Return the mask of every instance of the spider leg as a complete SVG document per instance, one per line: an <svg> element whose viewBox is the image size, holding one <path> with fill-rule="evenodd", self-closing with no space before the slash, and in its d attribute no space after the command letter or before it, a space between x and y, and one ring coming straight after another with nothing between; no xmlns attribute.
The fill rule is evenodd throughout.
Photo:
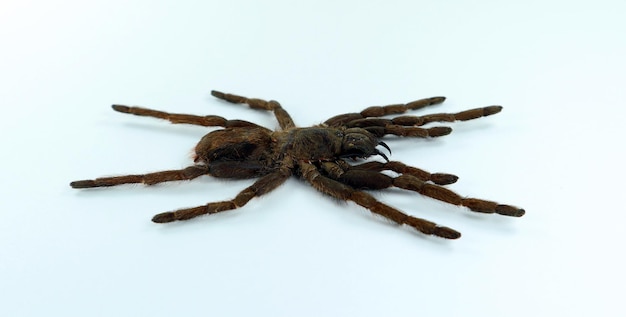
<svg viewBox="0 0 626 317"><path fill-rule="evenodd" d="M363 128L375 126L385 127L390 125L411 126L420 126L434 122L443 122L466 121L488 116L501 112L503 106L487 106L489 107L476 108L455 113L443 113L431 114L420 116L399 116L391 119L375 118L366 118L356 119L345 123L345 127L359 127Z"/></svg>
<svg viewBox="0 0 626 317"><path fill-rule="evenodd" d="M141 116L153 117L168 120L172 123L177 124L189 124L203 126L242 127L262 127L258 125L244 120L228 120L222 117L214 115L202 116L183 114L171 113L139 107L132 106L132 107L117 104L112 106L115 111Z"/></svg>
<svg viewBox="0 0 626 317"><path fill-rule="evenodd" d="M500 204L496 202L475 198L464 198L452 191L448 189L438 185L426 183L411 175L401 175L393 179L393 185L400 188L417 192L423 195L451 204L459 206L463 206L475 212L486 213L495 213L507 216L520 217L525 214L525 210L511 205Z"/></svg>
<svg viewBox="0 0 626 317"><path fill-rule="evenodd" d="M409 127L405 126L397 125L390 124L392 125L380 126L371 126L363 128L378 137L382 137L386 135L395 135L403 137L414 137L423 138L438 137L447 135L452 132L452 128L443 126L439 126L430 128Z"/></svg>
<svg viewBox="0 0 626 317"><path fill-rule="evenodd" d="M286 110L284 110L278 102L273 100L267 101L261 99L253 98L249 98L237 95L224 93L219 91L212 90L211 93L214 97L233 103L239 104L243 103L254 109L260 109L264 110L273 111L274 114L280 126L284 130L289 128L296 127L292 119Z"/></svg>
<svg viewBox="0 0 626 317"><path fill-rule="evenodd" d="M433 122L443 122L466 121L475 119L491 115L498 113L502 110L502 106L488 106L490 107L477 108L455 113L445 113L433 114L422 116L400 116L392 119L374 118L358 118L350 121L344 122L344 126L349 128L356 127L365 129L379 137L391 134L406 137L418 137L422 138L443 136L451 133L452 129L448 127L441 126L430 128L420 128L414 126L421 126Z"/></svg>
<svg viewBox="0 0 626 317"><path fill-rule="evenodd" d="M383 189L393 186L404 189L414 191L420 194L454 205L466 207L473 211L483 213L496 213L501 215L519 217L523 216L525 212L523 209L514 206L501 204L491 201L474 198L464 198L452 191L439 185L428 183L416 176L409 174L403 174L397 177L391 177L378 172L374 170L356 169L352 169L348 170L343 173L337 173L336 168L334 173L328 173L331 177L343 183L355 188L376 189Z"/></svg>
<svg viewBox="0 0 626 317"><path fill-rule="evenodd" d="M284 169L277 172L265 175L256 181L255 183L241 191L234 199L226 201L214 202L201 206L177 210L158 214L153 217L152 221L156 223L165 223L180 220L187 220L205 214L212 214L241 207L248 203L252 198L260 196L269 192L281 185L292 175L289 169Z"/></svg>
<svg viewBox="0 0 626 317"><path fill-rule="evenodd" d="M384 170L390 170L400 174L406 174L414 176L423 181L430 181L439 185L446 185L454 183L458 180L458 176L452 174L442 173L431 173L415 167L406 165L404 163L397 161L381 162L373 161L355 165L350 165L344 161L339 161L335 162L324 162L321 167L334 178L337 179L347 172L350 171L356 171L353 173L358 173L362 171L380 172Z"/></svg>
<svg viewBox="0 0 626 317"><path fill-rule="evenodd" d="M322 175L313 164L301 161L299 163L303 178L318 190L333 197L344 200L350 200L367 209L374 213L382 216L402 225L403 224L410 226L425 234L437 236L450 239L458 239L461 235L459 232L447 227L440 226L435 223L408 215L392 207L380 202L367 193L357 190L352 187Z"/></svg>
<svg viewBox="0 0 626 317"><path fill-rule="evenodd" d="M380 117L386 115L403 113L409 110L416 110L427 106L439 104L445 101L445 97L433 97L431 98L427 98L414 101L404 104L398 104L383 106L375 106L369 107L358 113L348 113L335 116L325 121L324 123L329 126L334 127L344 126L348 122L369 117Z"/></svg>
<svg viewBox="0 0 626 317"><path fill-rule="evenodd" d="M92 180L80 180L71 182L70 187L79 189L82 188L105 187L133 183L142 183L147 185L151 185L163 182L171 181L190 180L209 173L208 167L203 165L194 165L183 169L163 171L145 174L97 178Z"/></svg>

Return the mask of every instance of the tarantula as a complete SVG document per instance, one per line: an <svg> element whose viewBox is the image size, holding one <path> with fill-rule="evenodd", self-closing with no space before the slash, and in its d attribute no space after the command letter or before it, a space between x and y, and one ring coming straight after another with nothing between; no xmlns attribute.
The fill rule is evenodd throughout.
<svg viewBox="0 0 626 317"><path fill-rule="evenodd" d="M443 113L420 116L400 116L390 119L379 118L442 103L446 97L433 97L402 104L369 107L358 113L348 113L335 116L316 126L304 128L296 127L291 117L277 101L252 98L212 91L213 96L231 103L246 104L251 108L273 111L281 130L274 131L245 120L230 120L214 115L202 116L169 113L145 108L113 105L113 109L119 112L168 120L172 123L224 128L207 133L195 147L194 165L178 170L170 170L138 175L130 175L74 181L69 184L74 188L101 187L132 183L141 183L149 185L170 181L190 180L205 175L221 178L259 178L252 185L244 189L232 200L213 202L200 206L161 213L154 216L152 222L165 223L238 208L243 206L253 198L268 193L282 184L293 175L302 179L321 192L344 201L349 200L400 225L407 225L425 234L456 240L461 236L459 232L423 219L413 217L377 200L364 190L377 190L396 187L416 192L450 204L466 207L472 211L518 217L524 215L525 211L517 207L475 198L465 198L441 186L456 182L458 177L452 174L432 173L395 161L389 161L387 156L376 147L381 146L391 152L388 146L379 140L386 135L426 138L443 136L451 133L452 128L440 126L428 128L418 127L433 122L465 121L496 114L502 110L502 106L491 106L454 113ZM363 162L358 161L375 155L381 156L386 162L373 161ZM381 172L386 170L395 172L398 176L389 176Z"/></svg>

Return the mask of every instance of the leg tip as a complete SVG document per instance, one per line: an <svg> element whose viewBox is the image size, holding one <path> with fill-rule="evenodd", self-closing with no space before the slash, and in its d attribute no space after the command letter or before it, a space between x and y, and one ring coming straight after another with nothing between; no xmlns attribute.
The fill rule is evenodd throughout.
<svg viewBox="0 0 626 317"><path fill-rule="evenodd" d="M129 113L130 111L130 107L127 106L114 104L115 105L112 105L113 110L123 113Z"/></svg>
<svg viewBox="0 0 626 317"><path fill-rule="evenodd" d="M152 219L152 221L156 223L168 223L177 220L174 212L165 212L155 215Z"/></svg>
<svg viewBox="0 0 626 317"><path fill-rule="evenodd" d="M484 108L484 116L488 116L491 115L496 114L502 111L503 107L501 106L490 106Z"/></svg>
<svg viewBox="0 0 626 317"><path fill-rule="evenodd" d="M438 96L436 97L432 97L431 100L431 104L436 104L443 103L446 99L446 97L442 96Z"/></svg>
<svg viewBox="0 0 626 317"><path fill-rule="evenodd" d="M516 217L521 217L525 214L525 210L523 209L508 205L498 205L496 208L495 212L501 215Z"/></svg>
<svg viewBox="0 0 626 317"><path fill-rule="evenodd" d="M428 136L433 137L438 137L447 135L451 133L452 132L452 128L443 126L439 127L435 127L427 129L428 132Z"/></svg>
<svg viewBox="0 0 626 317"><path fill-rule="evenodd" d="M211 95L217 98L224 99L224 95L226 95L222 92L214 90L211 90Z"/></svg>
<svg viewBox="0 0 626 317"><path fill-rule="evenodd" d="M449 239L457 239L461 237L461 233L453 229L447 227L439 226L434 228L433 235L444 238Z"/></svg>
<svg viewBox="0 0 626 317"><path fill-rule="evenodd" d="M446 99L445 97L441 96L436 96L438 97L434 97L423 99L418 100L410 102L405 105L408 109L416 110L424 107L438 104L443 103Z"/></svg>
<svg viewBox="0 0 626 317"><path fill-rule="evenodd" d="M78 181L74 181L70 183L70 185L71 187L76 189L87 188L96 187L96 185L94 181L92 180L80 180Z"/></svg>
<svg viewBox="0 0 626 317"><path fill-rule="evenodd" d="M457 181L459 177L455 175L451 174L439 173L435 173L431 175L431 181L436 184L439 185L448 185L457 182Z"/></svg>

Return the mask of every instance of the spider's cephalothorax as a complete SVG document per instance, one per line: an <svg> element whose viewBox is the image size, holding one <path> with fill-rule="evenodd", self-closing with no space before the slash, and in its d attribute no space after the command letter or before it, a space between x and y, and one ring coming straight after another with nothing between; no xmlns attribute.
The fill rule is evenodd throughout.
<svg viewBox="0 0 626 317"><path fill-rule="evenodd" d="M397 223L410 226L426 234L452 239L460 238L460 233L450 228L441 226L429 221L411 216L379 201L363 190L374 190L395 187L413 191L447 203L466 207L475 212L490 213L519 217L524 214L524 209L481 199L463 197L442 186L454 183L458 178L454 174L432 173L391 160L376 147L390 148L379 139L389 135L426 138L442 136L451 133L450 127L437 127L425 128L419 127L432 122L464 121L491 115L500 112L503 107L493 106L473 109L457 113L444 113L419 116L399 116L388 119L380 117L397 114L444 102L444 97L427 98L404 104L370 107L358 113L348 113L336 116L315 127L297 128L288 113L275 101L268 101L212 91L213 96L232 103L244 103L252 108L273 111L280 126L279 130L273 131L253 123L241 120L228 120L219 116L201 116L168 113L144 108L113 105L113 109L120 112L169 120L173 123L225 127L204 136L195 148L195 164L183 169L76 181L69 184L74 188L104 187L130 183L141 183L149 185L170 181L190 180L203 175L225 178L259 178L256 182L242 191L232 200L214 202L201 206L162 213L154 216L153 221L159 223L190 219L199 215L210 214L241 207L254 197L262 195L281 185L285 180L294 175L309 183L318 190L340 200L350 200ZM374 155L381 155L385 161L357 162ZM386 170L394 171L399 176L390 176L380 172Z"/></svg>

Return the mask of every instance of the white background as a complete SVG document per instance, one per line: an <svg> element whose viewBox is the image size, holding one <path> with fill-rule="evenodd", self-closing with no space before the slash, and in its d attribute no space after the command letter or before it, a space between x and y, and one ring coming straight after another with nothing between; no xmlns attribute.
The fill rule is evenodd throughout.
<svg viewBox="0 0 626 317"><path fill-rule="evenodd" d="M625 277L623 251L624 206L623 201L626 59L626 6L620 1L410 1L2 1L0 7L1 196L0 203L0 316L554 316L622 316ZM280 101L300 126L314 125L335 114L438 95L448 96L447 102L429 112L455 111L494 104L504 105L502 114L472 122L456 123L452 135L434 140L390 139L394 159L432 171L455 173L461 180L449 187L462 194L523 206L528 213L522 219L477 214L396 189L374 194L379 199L406 212L462 231L463 238L453 241L424 236L376 217L352 203L335 202L296 179L239 210L178 223L157 226L149 220L156 213L230 198L253 181L225 181L205 177L186 183L171 183L148 188L139 185L80 191L67 186L72 180L185 167L191 163L190 151L207 129L115 113L109 106L114 103L138 105L175 112L219 115L253 121L275 129L273 114L221 102L208 95L211 89Z"/></svg>

